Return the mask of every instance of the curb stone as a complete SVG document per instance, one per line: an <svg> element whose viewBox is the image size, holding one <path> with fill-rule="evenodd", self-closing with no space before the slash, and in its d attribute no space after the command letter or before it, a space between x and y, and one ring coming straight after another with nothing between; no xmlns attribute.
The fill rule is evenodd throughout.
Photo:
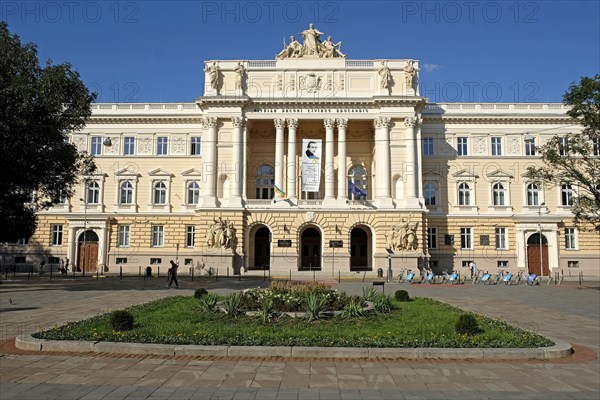
<svg viewBox="0 0 600 400"><path fill-rule="evenodd" d="M15 343L16 347L22 350L39 351L87 352L104 353L173 356L177 355L198 356L243 356L266 357L292 357L362 359L367 358L405 359L409 360L426 359L487 359L491 360L520 359L528 359L547 360L567 357L573 353L572 345L563 340L547 337L556 344L549 347L527 348L374 348L280 346L231 346L173 345L115 342L63 341L37 339L29 334L16 336Z"/></svg>

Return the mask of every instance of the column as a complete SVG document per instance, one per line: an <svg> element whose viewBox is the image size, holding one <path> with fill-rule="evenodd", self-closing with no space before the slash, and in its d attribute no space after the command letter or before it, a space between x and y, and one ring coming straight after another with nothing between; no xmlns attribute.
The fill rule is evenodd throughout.
<svg viewBox="0 0 600 400"><path fill-rule="evenodd" d="M422 167L423 169L422 154L422 119L419 117L417 117L416 136L416 168L415 168L417 180L416 183L417 188L416 193L418 200L424 205L423 182L423 174Z"/></svg>
<svg viewBox="0 0 600 400"><path fill-rule="evenodd" d="M297 156L297 150L296 135L298 124L298 119L287 119L288 131L288 147L287 154L288 158L287 171L287 184L286 188L287 192L287 197L295 204L297 204L297 179L298 173L296 160Z"/></svg>
<svg viewBox="0 0 600 400"><path fill-rule="evenodd" d="M243 173L243 138L242 133L244 125L244 117L232 117L231 120L233 125L232 144L233 154L234 172L233 181L230 188L231 192L230 193L229 206L236 207L242 207Z"/></svg>
<svg viewBox="0 0 600 400"><path fill-rule="evenodd" d="M283 179L283 164L284 142L284 135L285 119L281 118L282 119L275 119L274 122L276 128L275 149L275 174L274 178L275 182L275 195L274 202L282 201L283 197L280 192L279 194L277 188L283 191L284 190Z"/></svg>
<svg viewBox="0 0 600 400"><path fill-rule="evenodd" d="M375 157L376 177L375 198L377 206L381 208L393 208L393 203L391 197L391 174L390 151L390 141L389 128L391 119L388 117L380 117L375 120Z"/></svg>
<svg viewBox="0 0 600 400"><path fill-rule="evenodd" d="M201 188L203 193L202 200L202 207L216 207L216 193L217 157L217 129L218 119L215 117L206 117L204 120L204 124L207 129L206 140L203 140L204 147L203 151L202 174L202 186Z"/></svg>
<svg viewBox="0 0 600 400"><path fill-rule="evenodd" d="M324 173L325 191L324 204L332 204L335 199L334 191L335 189L335 176L334 153L334 135L335 119L324 119L324 125L326 130L325 145L325 156Z"/></svg>
<svg viewBox="0 0 600 400"><path fill-rule="evenodd" d="M418 202L417 193L417 173L418 171L416 161L416 156L415 133L417 122L417 118L413 117L407 117L405 120L406 133L405 131L406 151L406 158L404 171L406 178L406 184L405 188L406 196L406 207L420 207Z"/></svg>
<svg viewBox="0 0 600 400"><path fill-rule="evenodd" d="M338 203L345 204L348 199L348 194L347 183L348 179L347 174L346 149L346 130L348 122L348 119L337 119L338 135L338 182L337 197Z"/></svg>

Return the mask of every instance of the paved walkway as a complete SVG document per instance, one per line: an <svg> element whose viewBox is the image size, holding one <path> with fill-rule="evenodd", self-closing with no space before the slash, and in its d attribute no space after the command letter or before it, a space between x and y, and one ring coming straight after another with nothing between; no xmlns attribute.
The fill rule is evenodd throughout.
<svg viewBox="0 0 600 400"><path fill-rule="evenodd" d="M0 399L341 399L598 399L600 395L600 284L565 283L561 286L519 287L468 285L385 285L385 291L391 294L400 287L408 290L411 295L433 297L461 307L514 323L537 332L567 340L575 345L576 354L568 359L552 361L522 362L331 360L132 356L99 354L89 355L21 352L7 341L17 335L138 303L176 294L192 295L194 289L201 286L223 293L264 284L262 280L232 280L182 282L183 289L164 289L165 280L131 278L121 281L116 278L87 280L9 280L0 285L0 340L4 340L0 350ZM362 294L362 283L344 282L339 285L340 290Z"/></svg>

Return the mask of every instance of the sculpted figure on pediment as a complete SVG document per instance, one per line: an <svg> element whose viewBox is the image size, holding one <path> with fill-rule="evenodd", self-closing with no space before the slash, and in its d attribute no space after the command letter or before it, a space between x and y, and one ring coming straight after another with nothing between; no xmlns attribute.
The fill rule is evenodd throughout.
<svg viewBox="0 0 600 400"><path fill-rule="evenodd" d="M234 71L236 74L236 81L235 85L236 89L243 89L243 83L246 72L245 68L244 67L239 60L238 62L235 68L234 67Z"/></svg>
<svg viewBox="0 0 600 400"><path fill-rule="evenodd" d="M303 51L302 45L293 37L295 36L290 36L290 41L289 45L286 45L284 40L284 49L275 57L278 59L293 58L297 58L301 56Z"/></svg>
<svg viewBox="0 0 600 400"><path fill-rule="evenodd" d="M320 47L320 56L324 58L345 57L347 56L341 52L341 48L342 42L340 42L333 44L331 36L328 36L326 41L323 42Z"/></svg>
<svg viewBox="0 0 600 400"><path fill-rule="evenodd" d="M345 54L341 52L342 41L335 43L333 42L331 36L328 36L326 40L321 42L320 36L324 34L314 27L314 23L310 23L309 28L299 33L302 37L303 42L301 45L292 35L290 38L290 43L286 44L284 39L284 49L276 55L276 59L281 60L291 58L299 58L305 56L317 56L323 58L332 58L339 57L346 58Z"/></svg>
<svg viewBox="0 0 600 400"><path fill-rule="evenodd" d="M417 74L418 70L419 69L414 66L414 61L412 60L408 60L406 65L404 69L405 75L405 80L407 88L414 88L416 74Z"/></svg>
<svg viewBox="0 0 600 400"><path fill-rule="evenodd" d="M209 76L210 85L212 89L218 90L219 87L220 69L216 62L213 62L212 65L207 65L205 71L206 72L208 72Z"/></svg>
<svg viewBox="0 0 600 400"><path fill-rule="evenodd" d="M320 37L323 33L318 30L314 28L314 24L310 22L308 29L300 33L303 38L303 44L302 55L320 55L320 46L321 44Z"/></svg>
<svg viewBox="0 0 600 400"><path fill-rule="evenodd" d="M379 79L379 85L380 89L388 89L390 86L391 74L390 70L386 65L384 61L381 61L380 66L378 71Z"/></svg>

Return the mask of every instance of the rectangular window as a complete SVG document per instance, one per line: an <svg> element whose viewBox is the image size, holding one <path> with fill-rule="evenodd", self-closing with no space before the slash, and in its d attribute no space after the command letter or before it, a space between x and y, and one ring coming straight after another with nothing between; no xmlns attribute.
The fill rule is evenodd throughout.
<svg viewBox="0 0 600 400"><path fill-rule="evenodd" d="M163 247L164 243L164 226L162 225L153 225L152 228L152 247Z"/></svg>
<svg viewBox="0 0 600 400"><path fill-rule="evenodd" d="M427 234L428 248L431 249L437 249L438 246L437 241L437 228L427 228Z"/></svg>
<svg viewBox="0 0 600 400"><path fill-rule="evenodd" d="M461 228L461 249L472 249L472 229L470 228Z"/></svg>
<svg viewBox="0 0 600 400"><path fill-rule="evenodd" d="M56 246L61 246L63 241L63 225L52 225L51 228L52 235L51 236L51 245Z"/></svg>
<svg viewBox="0 0 600 400"><path fill-rule="evenodd" d="M91 150L90 154L94 156L101 155L102 153L102 137L98 136L92 136L91 141Z"/></svg>
<svg viewBox="0 0 600 400"><path fill-rule="evenodd" d="M507 269L509 266L509 262L507 261L497 261L497 268L500 269Z"/></svg>
<svg viewBox="0 0 600 400"><path fill-rule="evenodd" d="M567 154L568 138L566 137L560 137L559 140L559 155L562 156L566 156Z"/></svg>
<svg viewBox="0 0 600 400"><path fill-rule="evenodd" d="M121 247L129 247L130 243L130 225L119 225L118 236L118 246Z"/></svg>
<svg viewBox="0 0 600 400"><path fill-rule="evenodd" d="M160 136L162 137L157 137L157 155L167 155L168 153L168 137L164 137Z"/></svg>
<svg viewBox="0 0 600 400"><path fill-rule="evenodd" d="M567 262L568 268L579 268L579 261L569 261Z"/></svg>
<svg viewBox="0 0 600 400"><path fill-rule="evenodd" d="M53 256L48 258L48 263L51 264L59 264L60 262L60 258L58 257L53 257Z"/></svg>
<svg viewBox="0 0 600 400"><path fill-rule="evenodd" d="M568 249L573 250L577 249L576 238L576 228L565 228L565 248Z"/></svg>
<svg viewBox="0 0 600 400"><path fill-rule="evenodd" d="M500 137L493 137L491 138L492 152L492 156L501 156L502 154L502 138Z"/></svg>
<svg viewBox="0 0 600 400"><path fill-rule="evenodd" d="M124 140L124 145L123 154L126 155L135 155L135 137L125 137Z"/></svg>
<svg viewBox="0 0 600 400"><path fill-rule="evenodd" d="M200 155L201 153L201 137L191 137L191 142L190 155Z"/></svg>
<svg viewBox="0 0 600 400"><path fill-rule="evenodd" d="M26 263L26 256L15 256L14 259L14 263L17 264L22 264Z"/></svg>
<svg viewBox="0 0 600 400"><path fill-rule="evenodd" d="M195 245L195 226L193 225L188 225L186 228L186 247L194 247Z"/></svg>
<svg viewBox="0 0 600 400"><path fill-rule="evenodd" d="M467 156L468 154L468 138L466 137L458 137L457 140L457 152L458 156Z"/></svg>
<svg viewBox="0 0 600 400"><path fill-rule="evenodd" d="M161 264L162 264L162 259L160 258L150 258L150 264L154 265Z"/></svg>
<svg viewBox="0 0 600 400"><path fill-rule="evenodd" d="M504 250L508 249L507 236L507 228L502 227L500 228L495 228L496 248L496 249L500 250Z"/></svg>
<svg viewBox="0 0 600 400"><path fill-rule="evenodd" d="M430 137L426 137L422 139L423 153L424 156L433 156L434 154L434 138Z"/></svg>
<svg viewBox="0 0 600 400"><path fill-rule="evenodd" d="M600 139L594 138L592 144L592 151L594 156L600 156Z"/></svg>
<svg viewBox="0 0 600 400"><path fill-rule="evenodd" d="M461 265L462 265L463 268L469 268L470 264L474 261L470 260L465 260L467 261L462 261Z"/></svg>
<svg viewBox="0 0 600 400"><path fill-rule="evenodd" d="M185 258L184 261L184 265L188 266L192 266L193 264L193 259L191 258Z"/></svg>
<svg viewBox="0 0 600 400"><path fill-rule="evenodd" d="M528 156L535 156L536 154L536 149L535 138L530 139L532 140L526 140L525 143L525 155Z"/></svg>
<svg viewBox="0 0 600 400"><path fill-rule="evenodd" d="M125 257L117 257L116 260L116 264L127 264L128 259Z"/></svg>

